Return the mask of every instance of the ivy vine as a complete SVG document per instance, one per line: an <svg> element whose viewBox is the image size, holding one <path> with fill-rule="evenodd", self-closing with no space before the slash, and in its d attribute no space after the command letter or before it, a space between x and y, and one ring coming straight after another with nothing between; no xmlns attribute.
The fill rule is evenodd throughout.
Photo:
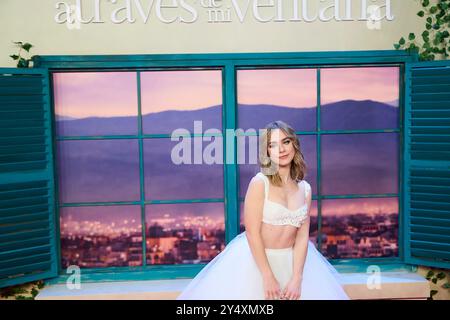
<svg viewBox="0 0 450 320"><path fill-rule="evenodd" d="M438 1L430 4L430 0L423 0L421 2L423 9L417 13L418 16L425 19L425 30L421 33L422 44L418 44L418 38L414 33L410 33L406 40L403 36L394 46L395 50L404 49L408 51L415 51L419 53L419 60L426 61L435 60L437 55L441 55L446 60L450 54L450 0L436 0Z"/></svg>
<svg viewBox="0 0 450 320"><path fill-rule="evenodd" d="M438 272L438 273L430 269L426 275L426 279L436 285L439 280L446 279L447 277L446 273L442 271ZM429 300L433 300L433 296L437 294L439 290L431 289L430 291L430 295ZM444 284L440 286L445 289L450 290L450 281L446 280Z"/></svg>
<svg viewBox="0 0 450 320"><path fill-rule="evenodd" d="M39 292L45 285L44 281L40 280L39 281L18 285L8 287L0 289L0 298L6 298L13 297L17 300L34 300Z"/></svg>
<svg viewBox="0 0 450 320"><path fill-rule="evenodd" d="M17 55L10 55L10 56L13 60L17 61L17 67L20 68L26 68L30 67L30 63L34 57L26 58L22 56L23 51L26 51L29 55L30 50L33 46L33 45L29 43L17 42L13 42L19 49L19 51Z"/></svg>

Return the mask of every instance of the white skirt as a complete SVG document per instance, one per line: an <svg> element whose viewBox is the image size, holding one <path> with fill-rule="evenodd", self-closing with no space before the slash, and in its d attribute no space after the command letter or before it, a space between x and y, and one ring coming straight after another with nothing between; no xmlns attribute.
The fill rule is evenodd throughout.
<svg viewBox="0 0 450 320"><path fill-rule="evenodd" d="M263 279L254 259L244 231L231 241L220 254L219 254L202 269L177 298L177 300L264 300ZM348 300L349 298L341 286L339 274L335 268L318 251L309 239L308 249L303 272L303 278L300 293L300 300ZM266 249L266 254L272 270L282 289L286 286L293 273L293 248L273 249Z"/></svg>

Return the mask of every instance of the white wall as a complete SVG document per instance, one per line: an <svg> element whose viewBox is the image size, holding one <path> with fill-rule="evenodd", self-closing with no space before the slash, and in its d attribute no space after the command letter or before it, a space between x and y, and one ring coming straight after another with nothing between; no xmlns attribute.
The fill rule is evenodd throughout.
<svg viewBox="0 0 450 320"><path fill-rule="evenodd" d="M57 0L0 0L0 67L14 67L15 63L8 55L18 53L11 41L30 42L35 46L30 53L39 55L92 54L139 54L162 53L205 53L228 52L282 52L305 51L362 50L380 50L393 49L393 44L402 36L406 36L411 32L421 33L424 21L416 15L420 8L419 0L393 0L391 5L394 21L383 20L379 29L369 29L365 21L333 21L323 22L318 20L314 22L258 22L254 17L251 6L242 24L233 12L231 23L209 23L206 9L200 6L199 0L182 0L186 3L197 3L194 7L198 13L198 19L193 23L163 23L158 20L153 6L148 22L144 23L134 7L136 22L115 24L110 21L111 12L123 5L128 0L117 0L115 5L109 0L100 0L101 17L106 23L81 24L81 29L69 29L66 24L55 23L55 15L62 10L56 10ZM347 1L353 4L352 11L354 20L360 17L361 1L367 1L367 5L374 4L382 5L387 2L383 0L340 0L341 5ZM293 5L294 0L259 0L260 4L281 1L283 5L285 19L292 17ZM310 4L310 15L315 14L318 10L332 4L332 0L307 0ZM179 13L185 19L191 19L189 12L181 8L175 9L162 9L166 17ZM97 0L82 0L84 19L92 16L94 11L87 5ZM265 8L260 10L263 17L275 14L274 8ZM232 0L220 0L224 7L232 6ZM241 6L250 0L233 0ZM152 0L140 0L146 8ZM162 4L170 4L172 0L164 0ZM77 0L66 0L70 5ZM345 13L341 6L341 16ZM385 15L384 8L381 14Z"/></svg>

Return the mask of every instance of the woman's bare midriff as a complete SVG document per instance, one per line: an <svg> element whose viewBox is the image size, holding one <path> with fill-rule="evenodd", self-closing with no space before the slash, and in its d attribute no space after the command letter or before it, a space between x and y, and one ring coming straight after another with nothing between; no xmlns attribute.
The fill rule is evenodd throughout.
<svg viewBox="0 0 450 320"><path fill-rule="evenodd" d="M291 247L294 245L295 241L296 234L298 229L296 227L288 225L279 225L281 226L275 225L267 224L263 222L261 226L261 234L263 241L264 247L270 249L279 249Z"/></svg>

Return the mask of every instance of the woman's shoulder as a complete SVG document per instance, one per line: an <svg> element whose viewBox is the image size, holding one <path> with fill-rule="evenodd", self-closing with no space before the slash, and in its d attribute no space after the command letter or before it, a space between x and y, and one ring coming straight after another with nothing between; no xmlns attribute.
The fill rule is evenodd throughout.
<svg viewBox="0 0 450 320"><path fill-rule="evenodd" d="M256 181L266 182L264 181L268 178L261 172L259 172L255 174L252 178L252 180L258 180Z"/></svg>
<svg viewBox="0 0 450 320"><path fill-rule="evenodd" d="M304 183L305 189L305 190L308 194L309 193L311 192L311 187L308 181L303 179L304 180L300 180Z"/></svg>
<svg viewBox="0 0 450 320"><path fill-rule="evenodd" d="M253 185L253 184L257 185L261 185L261 187L265 183L263 174L260 172L256 173L251 179L249 183L249 185Z"/></svg>

